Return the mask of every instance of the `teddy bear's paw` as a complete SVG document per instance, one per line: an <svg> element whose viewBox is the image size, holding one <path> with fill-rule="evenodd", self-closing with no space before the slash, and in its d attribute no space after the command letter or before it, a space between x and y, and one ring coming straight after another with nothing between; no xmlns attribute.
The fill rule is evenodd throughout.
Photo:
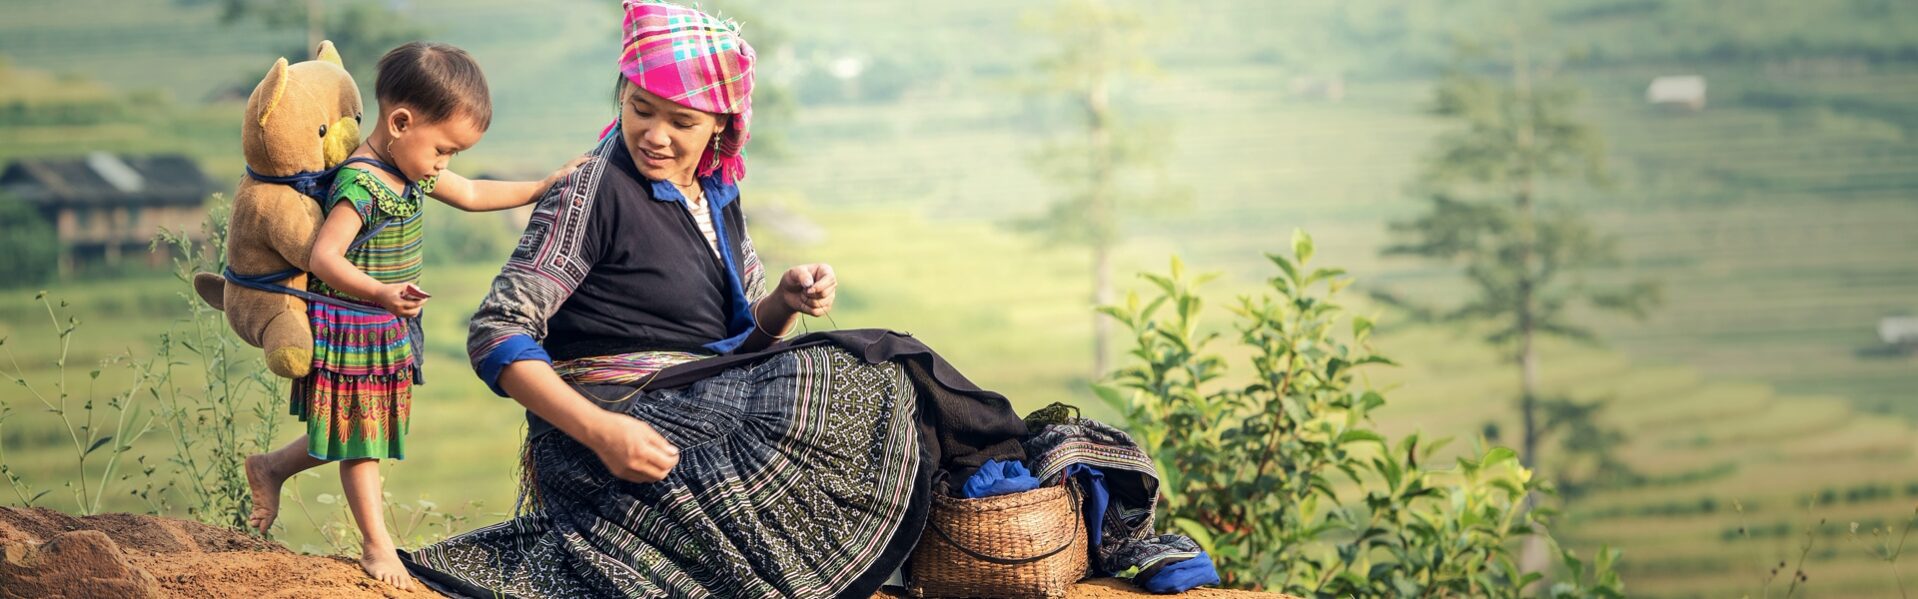
<svg viewBox="0 0 1918 599"><path fill-rule="evenodd" d="M312 356L311 351L307 349L297 348L281 348L268 352L267 357L267 366L271 371L280 376L291 379L297 379L305 376L310 373Z"/></svg>

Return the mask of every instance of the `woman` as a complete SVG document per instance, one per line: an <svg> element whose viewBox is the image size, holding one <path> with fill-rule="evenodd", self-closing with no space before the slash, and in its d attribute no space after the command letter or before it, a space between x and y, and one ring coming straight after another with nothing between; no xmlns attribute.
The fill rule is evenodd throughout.
<svg viewBox="0 0 1918 599"><path fill-rule="evenodd" d="M468 347L475 369L497 393L512 397L530 411L519 518L421 549L406 558L415 573L443 592L480 596L869 596L900 564L918 538L936 469L962 477L987 459L1020 459L1023 426L1002 396L978 390L918 342L882 330L818 335L773 345L801 314L823 316L833 308L837 282L830 266L815 263L787 270L768 294L741 215L738 188L750 129L753 53L732 24L691 9L654 2L628 0L617 97L622 111L581 168L542 199L523 237L472 321Z"/></svg>

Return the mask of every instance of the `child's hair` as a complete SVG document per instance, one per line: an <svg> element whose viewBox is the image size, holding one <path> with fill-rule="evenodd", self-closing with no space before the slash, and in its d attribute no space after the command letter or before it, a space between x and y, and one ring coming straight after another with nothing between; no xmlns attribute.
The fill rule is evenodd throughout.
<svg viewBox="0 0 1918 599"><path fill-rule="evenodd" d="M379 60L376 81L376 96L383 108L404 105L416 111L428 122L437 122L459 115L471 118L481 132L489 128L492 111L489 91L483 72L467 52L450 44L417 41L402 45L388 52Z"/></svg>

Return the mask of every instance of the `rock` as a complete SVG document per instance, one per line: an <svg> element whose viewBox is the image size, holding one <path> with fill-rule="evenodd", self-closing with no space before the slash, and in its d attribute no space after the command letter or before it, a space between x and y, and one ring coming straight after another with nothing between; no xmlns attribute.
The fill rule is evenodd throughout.
<svg viewBox="0 0 1918 599"><path fill-rule="evenodd" d="M129 563L118 546L106 533L92 530L59 533L43 544L24 542L9 543L4 548L4 559L0 559L0 599L53 598L80 597L110 599L155 597L159 587L153 576Z"/></svg>

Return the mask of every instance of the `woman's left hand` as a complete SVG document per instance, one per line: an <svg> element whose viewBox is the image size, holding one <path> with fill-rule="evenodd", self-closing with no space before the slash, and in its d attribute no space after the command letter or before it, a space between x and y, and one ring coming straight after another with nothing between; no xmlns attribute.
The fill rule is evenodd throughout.
<svg viewBox="0 0 1918 599"><path fill-rule="evenodd" d="M822 263L796 266L786 271L780 279L775 293L786 307L797 313L818 317L824 316L831 310L836 294L837 281L832 266Z"/></svg>

